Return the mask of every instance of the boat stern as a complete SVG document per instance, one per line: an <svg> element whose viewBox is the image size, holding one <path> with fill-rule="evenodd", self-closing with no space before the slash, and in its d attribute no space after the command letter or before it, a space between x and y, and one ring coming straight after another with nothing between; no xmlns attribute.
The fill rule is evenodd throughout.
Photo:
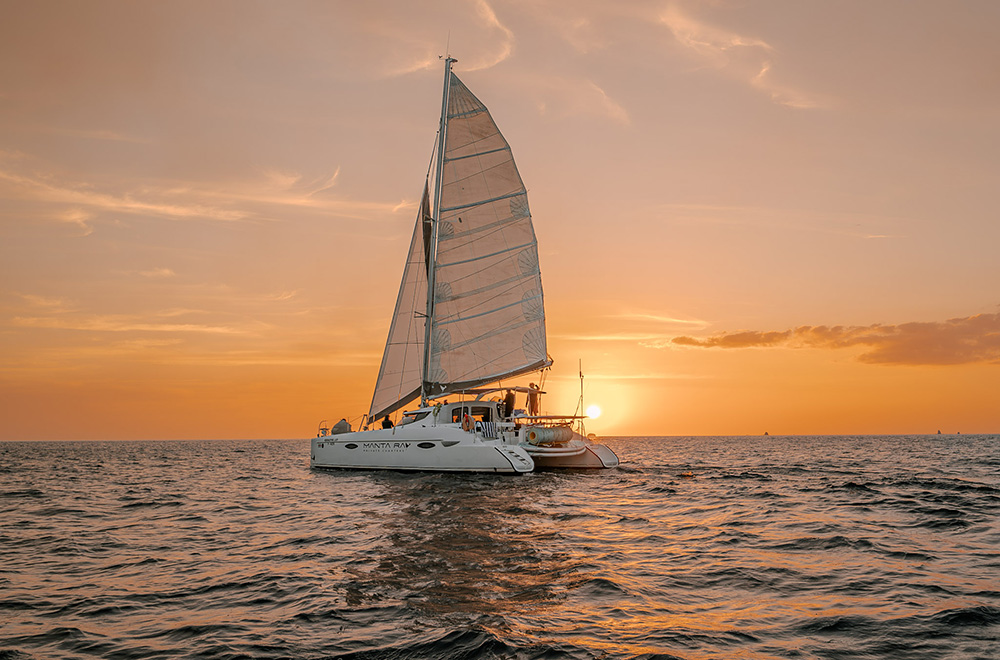
<svg viewBox="0 0 1000 660"><path fill-rule="evenodd" d="M590 453L597 457L604 468L608 468L617 467L620 463L619 457L615 453L615 452L605 445L596 443L590 443L587 448Z"/></svg>

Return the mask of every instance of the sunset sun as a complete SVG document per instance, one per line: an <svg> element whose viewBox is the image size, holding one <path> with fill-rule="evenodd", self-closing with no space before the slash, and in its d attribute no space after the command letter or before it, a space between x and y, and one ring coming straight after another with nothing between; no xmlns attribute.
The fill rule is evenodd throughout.
<svg viewBox="0 0 1000 660"><path fill-rule="evenodd" d="M593 419L600 417L602 411L600 407L596 405L589 405L586 410L586 415Z"/></svg>

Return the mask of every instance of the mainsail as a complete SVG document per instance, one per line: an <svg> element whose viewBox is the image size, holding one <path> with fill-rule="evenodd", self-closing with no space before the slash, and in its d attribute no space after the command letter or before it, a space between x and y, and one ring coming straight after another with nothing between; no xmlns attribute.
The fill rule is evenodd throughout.
<svg viewBox="0 0 1000 660"><path fill-rule="evenodd" d="M421 395L440 396L526 373L548 365L543 298L536 239L530 217L526 191L507 143L486 108L450 70L450 59L446 65L446 117L442 124L445 140L435 209L439 217L430 217L426 187L414 232L370 412L373 419L393 411ZM428 281L434 281L434 299L428 304Z"/></svg>

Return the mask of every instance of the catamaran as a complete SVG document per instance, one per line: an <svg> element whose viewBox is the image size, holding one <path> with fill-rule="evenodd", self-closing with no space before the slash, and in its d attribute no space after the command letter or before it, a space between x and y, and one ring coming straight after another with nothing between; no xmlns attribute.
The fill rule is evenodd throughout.
<svg viewBox="0 0 1000 660"><path fill-rule="evenodd" d="M610 468L620 461L611 449L582 435L579 415L540 415L541 388L502 384L552 365L546 346L545 316L537 247L526 192L508 144L484 104L452 72L453 57L445 58L442 108L437 143L427 175L370 409L357 432L343 419L331 428L323 425L311 444L311 466L318 468L337 468L522 473L541 468ZM388 416L402 410L400 422L393 426Z"/></svg>

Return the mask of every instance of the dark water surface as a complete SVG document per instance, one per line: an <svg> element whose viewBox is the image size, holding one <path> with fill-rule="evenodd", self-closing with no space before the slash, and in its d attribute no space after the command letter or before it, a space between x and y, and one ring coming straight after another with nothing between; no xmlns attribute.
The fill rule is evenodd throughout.
<svg viewBox="0 0 1000 660"><path fill-rule="evenodd" d="M624 460L620 469L588 473L537 473L519 477L310 471L307 441L0 443L0 658L689 658L890 658L897 659L1000 658L1000 436L914 436L908 437L632 438L607 440Z"/></svg>

